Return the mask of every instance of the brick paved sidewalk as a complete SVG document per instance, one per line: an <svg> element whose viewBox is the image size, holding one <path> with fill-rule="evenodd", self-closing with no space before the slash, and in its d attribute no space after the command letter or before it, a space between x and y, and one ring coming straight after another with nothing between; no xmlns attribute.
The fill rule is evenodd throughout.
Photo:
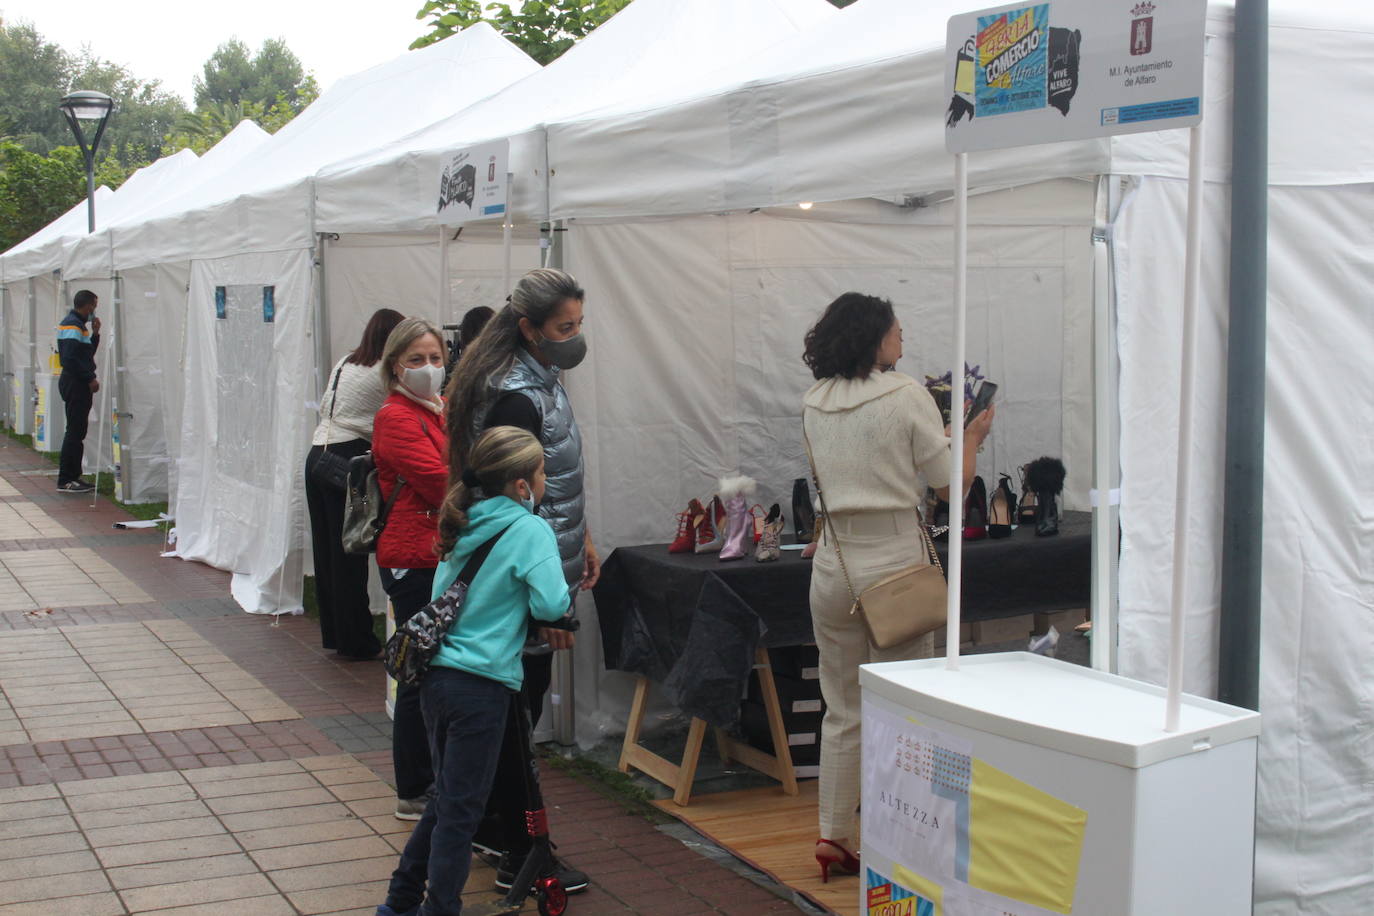
<svg viewBox="0 0 1374 916"><path fill-rule="evenodd" d="M228 596L228 575L197 564L159 557L161 536L148 530L113 532L111 524L128 516L107 501L57 494L49 461L0 435L0 914L339 914L372 914L411 826L393 818L389 739L379 664L342 661L320 649L316 622L298 617L278 620L243 614ZM543 767L544 790L559 854L592 876L589 892L570 898L571 914L758 914L799 911L771 889L699 853L599 791L554 768ZM493 873L476 862L465 900L490 901Z"/></svg>

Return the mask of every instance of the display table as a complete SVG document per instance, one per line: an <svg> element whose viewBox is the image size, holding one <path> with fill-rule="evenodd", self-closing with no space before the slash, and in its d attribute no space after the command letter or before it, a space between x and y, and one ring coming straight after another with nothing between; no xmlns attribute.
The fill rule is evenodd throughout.
<svg viewBox="0 0 1374 916"><path fill-rule="evenodd" d="M669 554L666 544L616 548L606 560L594 593L607 668L639 675L620 769L635 766L675 788L685 804L706 726L716 726L718 739L728 739L721 730L735 725L750 670L757 665L773 735L785 734L774 703L767 702L773 684L764 649L813 643L809 601L811 562L797 551L783 551L780 561L759 564L751 557L724 563L715 555ZM1089 599L1091 556L1090 514L1065 512L1058 537L1036 538L1031 527L1018 528L1009 538L964 543L963 616L968 622L1086 607ZM640 767L649 753L637 744L649 681L658 684L677 708L693 719L687 751L680 765L657 758ZM785 746L774 742L779 755L765 762L722 751L722 755L784 773L784 786L793 780ZM936 542L943 563L948 545Z"/></svg>

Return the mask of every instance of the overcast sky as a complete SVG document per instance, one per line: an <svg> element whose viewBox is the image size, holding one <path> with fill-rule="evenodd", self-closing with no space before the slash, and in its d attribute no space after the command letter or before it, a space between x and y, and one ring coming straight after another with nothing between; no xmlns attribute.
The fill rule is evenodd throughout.
<svg viewBox="0 0 1374 916"><path fill-rule="evenodd" d="M158 80L192 104L192 81L218 44L236 36L255 51L266 38L281 37L326 90L336 79L404 53L410 42L423 33L422 23L414 17L424 0L332 0L326 3L297 0L230 0L207 4L196 0L0 0L0 16L8 23L24 20L33 23L45 38L75 53L87 44L96 56L126 65L138 78Z"/></svg>

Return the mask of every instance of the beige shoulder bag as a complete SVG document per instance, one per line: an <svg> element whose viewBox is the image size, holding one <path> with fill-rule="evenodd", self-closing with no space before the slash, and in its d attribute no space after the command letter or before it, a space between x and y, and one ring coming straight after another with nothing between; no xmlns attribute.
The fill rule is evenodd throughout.
<svg viewBox="0 0 1374 916"><path fill-rule="evenodd" d="M824 490L819 480L803 421L803 434L813 477L826 524L835 543L836 554L853 602L851 614L858 613L865 625L870 643L877 649L886 649L904 644L935 630L947 623L947 584L935 547L917 512L918 526L928 562L918 563L887 576L856 595L844 560L839 539L825 503Z"/></svg>

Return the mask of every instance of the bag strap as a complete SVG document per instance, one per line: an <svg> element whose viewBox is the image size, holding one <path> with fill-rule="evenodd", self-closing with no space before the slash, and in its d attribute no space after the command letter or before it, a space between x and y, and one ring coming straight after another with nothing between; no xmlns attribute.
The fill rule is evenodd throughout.
<svg viewBox="0 0 1374 916"><path fill-rule="evenodd" d="M820 483L803 415L802 423L804 443L812 476L825 520L825 524L834 540L836 553L849 592L853 602L851 613L857 610L861 603L860 599L853 587L843 556L839 537L833 526L833 520L825 503L824 490ZM917 509L918 526L930 564L944 574L938 555L928 531Z"/></svg>
<svg viewBox="0 0 1374 916"><path fill-rule="evenodd" d="M396 485L393 489L393 493L386 499L382 507L374 524L375 529L380 533L387 521L390 513L395 502L406 482L404 478L398 475L396 479Z"/></svg>
<svg viewBox="0 0 1374 916"><path fill-rule="evenodd" d="M470 586L477 573L498 541L516 523L512 522L477 548L470 557L459 574L456 581L461 582L466 586Z"/></svg>
<svg viewBox="0 0 1374 916"><path fill-rule="evenodd" d="M340 362L336 371L330 391L331 393L331 399L329 415L326 433L326 442L322 451L328 452L329 438L332 432L332 421L335 409L337 397L337 388L345 359Z"/></svg>

